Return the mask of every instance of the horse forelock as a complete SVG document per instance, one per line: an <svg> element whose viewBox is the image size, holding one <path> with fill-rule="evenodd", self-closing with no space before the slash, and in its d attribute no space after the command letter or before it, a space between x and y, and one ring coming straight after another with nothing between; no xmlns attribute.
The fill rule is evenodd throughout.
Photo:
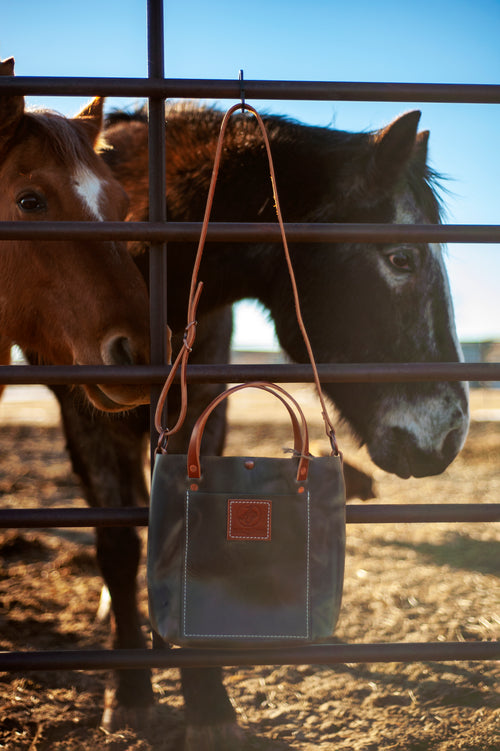
<svg viewBox="0 0 500 751"><path fill-rule="evenodd" d="M46 151L60 164L72 169L82 165L86 167L91 166L94 150L82 129L78 127L77 121L71 120L49 110L34 110L25 113L20 131L17 135L17 139L21 142L30 136L36 138L39 143L39 148ZM99 141L97 149L105 148L104 144Z"/></svg>

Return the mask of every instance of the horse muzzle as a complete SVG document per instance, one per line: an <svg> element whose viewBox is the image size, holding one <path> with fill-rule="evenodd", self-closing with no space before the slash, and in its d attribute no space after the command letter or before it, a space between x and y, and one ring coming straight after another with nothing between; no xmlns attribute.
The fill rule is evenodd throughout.
<svg viewBox="0 0 500 751"><path fill-rule="evenodd" d="M462 448L467 434L469 422L468 407L456 404L449 412L437 412L424 402L414 416L407 413L396 423L394 411L389 416L389 424L384 424L384 419L378 424L373 439L368 442L368 449L373 460L379 467L402 478L431 476L442 473L456 457Z"/></svg>
<svg viewBox="0 0 500 751"><path fill-rule="evenodd" d="M125 411L143 404L148 404L150 400L150 393L149 386L142 383L120 383L118 378L116 382L83 385L83 389L87 397L94 407L102 411L111 412ZM147 364L149 357L149 351L148 344L144 338L130 337L122 333L110 335L103 339L100 346L100 356L97 363L104 365L124 367ZM91 356L90 360L96 362L95 358Z"/></svg>
<svg viewBox="0 0 500 751"><path fill-rule="evenodd" d="M451 429L444 439L440 450L430 450L422 449L413 435L404 429L393 428L384 441L379 442L373 450L368 446L372 459L379 467L404 479L411 477L426 477L441 474L457 456L463 445L464 439L463 431L458 428Z"/></svg>

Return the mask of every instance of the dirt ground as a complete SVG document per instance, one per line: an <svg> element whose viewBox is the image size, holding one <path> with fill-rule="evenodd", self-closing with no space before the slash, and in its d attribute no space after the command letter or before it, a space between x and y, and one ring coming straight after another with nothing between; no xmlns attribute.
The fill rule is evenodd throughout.
<svg viewBox="0 0 500 751"><path fill-rule="evenodd" d="M346 751L498 751L500 744L500 663L452 662L408 664L366 664L228 669L226 681L250 750L281 751L288 749ZM494 640L500 637L500 538L498 524L348 525L344 601L335 639L345 642L450 641ZM111 624L97 618L101 584L94 559L92 530L0 530L0 650L108 648ZM108 735L98 728L105 677L101 672L33 672L0 676L0 749L35 751L176 751L182 744L183 710L176 670L155 671L156 721L142 734L128 729ZM39 392L9 392L0 405L0 490L3 508L84 505L78 485L70 469L56 411L50 400L38 401ZM472 393L474 419L464 451L441 477L403 481L378 470L341 429L341 446L354 464L373 475L380 503L499 502L500 482L500 392L478 390ZM233 423L228 450L255 443L262 454L290 442L285 418L270 411L269 401L259 410L261 394L249 410L242 395L230 414ZM308 388L297 387L299 398L316 420L316 410ZM140 573L144 627L147 632L144 573ZM312 449L320 448L321 428L316 427Z"/></svg>

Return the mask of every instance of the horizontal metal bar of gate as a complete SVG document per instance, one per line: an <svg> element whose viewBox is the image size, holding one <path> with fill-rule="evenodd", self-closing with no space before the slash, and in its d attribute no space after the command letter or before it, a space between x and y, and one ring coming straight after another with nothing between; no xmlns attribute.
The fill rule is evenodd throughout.
<svg viewBox="0 0 500 751"><path fill-rule="evenodd" d="M349 383L382 382L386 383L438 381L500 381L500 363L369 363L347 364L318 364L321 383ZM72 384L106 384L118 382L124 384L151 383L155 384L164 382L170 371L170 366L49 366L4 366L0 367L0 384L19 384L26 385L43 383L49 385ZM313 381L310 364L277 364L190 365L187 370L187 380L191 383L236 383L260 380L288 383L307 383Z"/></svg>
<svg viewBox="0 0 500 751"><path fill-rule="evenodd" d="M408 241L432 243L500 243L500 225L442 225L326 223L286 223L285 228L289 242L337 243L344 242L375 243ZM0 222L0 240L54 240L87 238L91 240L136 240L197 242L200 236L202 223L192 222L46 222ZM207 242L258 242L262 241L281 242L280 227L274 223L246 223L214 222L208 227Z"/></svg>
<svg viewBox="0 0 500 751"><path fill-rule="evenodd" d="M451 523L500 522L500 504L458 504L351 504L346 507L346 523L351 524L390 523ZM144 507L108 508L63 508L0 509L0 528L45 528L70 527L147 526L149 517L149 509Z"/></svg>
<svg viewBox="0 0 500 751"><path fill-rule="evenodd" d="M148 668L166 668L223 666L320 664L433 661L500 660L500 642L486 641L480 642L380 643L366 644L327 644L300 646L287 648L223 649L197 649L191 648L156 650L147 649L127 650L78 650L18 652L0 653L0 671L51 670L94 670Z"/></svg>
<svg viewBox="0 0 500 751"><path fill-rule="evenodd" d="M460 84L377 82L326 82L310 81L258 80L245 79L245 94L247 100L252 99L322 101L375 101L398 102L473 103L500 103L500 85L490 84ZM104 77L49 77L23 76L5 77L0 80L0 93L32 95L89 96L115 96L140 98L153 97L157 98L222 99L227 98L239 100L241 95L240 84L237 79L196 79L168 78L160 79Z"/></svg>

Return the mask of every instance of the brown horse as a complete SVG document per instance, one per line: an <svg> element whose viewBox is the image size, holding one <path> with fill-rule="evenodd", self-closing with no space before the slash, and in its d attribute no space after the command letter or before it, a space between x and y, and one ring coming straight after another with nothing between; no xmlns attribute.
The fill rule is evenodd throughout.
<svg viewBox="0 0 500 751"><path fill-rule="evenodd" d="M146 285L123 243L105 241L23 241L0 240L0 355L2 363L7 363L10 346L13 342L35 354L40 362L56 364L122 364L145 363L148 358L148 302ZM115 221L125 219L128 207L127 195L99 154L102 144L100 139L103 117L103 100L96 99L71 120L47 111L26 111L23 96L1 95L0 101L0 221L47 221L66 220ZM95 406L108 411L115 411L147 402L149 397L146 388L133 386L94 386L85 386L86 395ZM14 59L0 61L0 76L14 75Z"/></svg>

